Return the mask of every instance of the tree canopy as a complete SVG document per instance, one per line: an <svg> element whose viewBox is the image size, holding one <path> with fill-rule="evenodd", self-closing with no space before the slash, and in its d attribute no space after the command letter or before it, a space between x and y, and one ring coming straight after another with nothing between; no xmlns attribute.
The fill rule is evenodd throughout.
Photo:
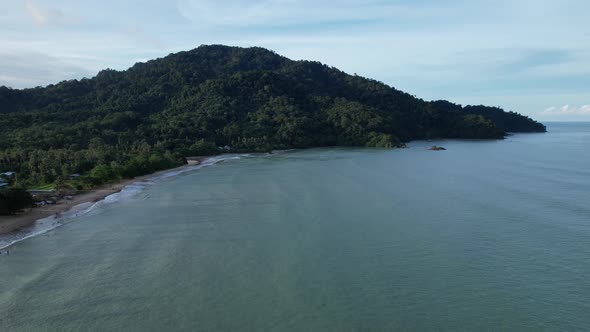
<svg viewBox="0 0 590 332"><path fill-rule="evenodd" d="M519 114L485 106L461 106L445 101L427 102L377 81L346 73L318 62L293 61L262 48L242 48L213 45L168 55L163 58L137 64L125 71L103 70L94 78L66 81L54 85L20 90L0 86L0 170L17 171L22 183L49 183L73 173L88 174L92 182L101 183L117 177L130 177L185 163L184 156L219 154L218 146L229 146L233 152L326 146L394 147L411 140L437 138L502 138L507 132L546 131L543 125Z"/></svg>
<svg viewBox="0 0 590 332"><path fill-rule="evenodd" d="M25 190L21 188L10 188L0 190L0 215L11 215L23 209L31 207L33 202L30 194Z"/></svg>

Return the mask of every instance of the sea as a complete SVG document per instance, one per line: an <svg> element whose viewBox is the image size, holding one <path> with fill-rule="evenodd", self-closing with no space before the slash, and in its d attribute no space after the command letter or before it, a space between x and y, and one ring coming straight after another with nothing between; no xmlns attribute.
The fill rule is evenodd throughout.
<svg viewBox="0 0 590 332"><path fill-rule="evenodd" d="M270 154L220 156L198 166L137 183L101 202L84 206L61 218L44 220L21 234L0 237L5 247L0 256L0 331L496 331L590 331L590 123L547 123L548 133L514 134L503 140L443 140L411 142L406 149L330 148L281 151ZM445 151L428 151L431 145L443 146Z"/></svg>

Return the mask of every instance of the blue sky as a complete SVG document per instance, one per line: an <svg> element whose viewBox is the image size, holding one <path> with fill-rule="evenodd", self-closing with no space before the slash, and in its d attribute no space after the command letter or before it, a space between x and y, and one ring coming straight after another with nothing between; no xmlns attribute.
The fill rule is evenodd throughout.
<svg viewBox="0 0 590 332"><path fill-rule="evenodd" d="M473 0L469 1L449 0L369 0L363 1L337 0L167 0L113 0L91 1L69 0L3 0L0 7L0 84L20 88L44 85L67 79L91 77L104 68L125 69L138 62L207 44L266 47L293 59L317 60L351 73L374 78L425 99L446 99L463 104L486 104L520 112L540 120L590 120L590 0Z"/></svg>

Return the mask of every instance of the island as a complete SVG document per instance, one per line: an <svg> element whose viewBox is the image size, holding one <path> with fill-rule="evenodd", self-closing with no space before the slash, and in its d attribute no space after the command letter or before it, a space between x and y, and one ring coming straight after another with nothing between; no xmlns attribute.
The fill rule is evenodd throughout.
<svg viewBox="0 0 590 332"><path fill-rule="evenodd" d="M25 192L30 189L63 191L69 197L108 184L187 164L186 156L205 156L231 152L267 152L276 149L341 146L395 148L413 140L452 138L501 139L511 132L545 132L545 126L525 116L495 107L458 105L447 101L425 101L381 82L345 72L315 61L294 61L263 48L243 48L218 45L207 45L135 65L124 71L105 69L92 78L65 81L47 86L28 89L0 88L0 171L14 176L0 181L0 213L13 214L33 204L40 205L53 204L55 195L33 201Z"/></svg>

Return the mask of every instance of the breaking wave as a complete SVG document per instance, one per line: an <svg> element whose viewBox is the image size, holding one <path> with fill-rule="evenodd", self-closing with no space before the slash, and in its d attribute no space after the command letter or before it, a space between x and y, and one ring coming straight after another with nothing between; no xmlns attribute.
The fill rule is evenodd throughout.
<svg viewBox="0 0 590 332"><path fill-rule="evenodd" d="M189 172L195 171L228 160L237 160L246 157L252 157L257 156L254 154L233 154L229 155L224 155L207 158L197 165L187 166L168 172L154 176L142 181L135 182L124 187L120 192L114 193L97 202L88 202L77 205L67 211L55 216L51 216L37 220L30 225L13 232L5 234L0 234L0 249L4 249L16 243L48 232L59 227L67 224L74 219L88 214L98 208L106 205L115 203L120 201L137 195L148 187L156 184L161 180L177 176Z"/></svg>

